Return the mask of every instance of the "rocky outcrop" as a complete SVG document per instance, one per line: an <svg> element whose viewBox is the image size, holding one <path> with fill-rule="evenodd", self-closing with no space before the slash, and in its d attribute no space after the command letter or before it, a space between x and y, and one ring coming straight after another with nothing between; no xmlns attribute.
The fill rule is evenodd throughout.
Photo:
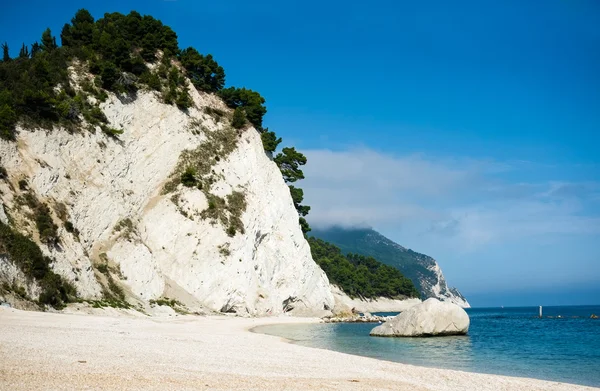
<svg viewBox="0 0 600 391"><path fill-rule="evenodd" d="M464 296L456 288L448 286L439 264L433 259L433 258L423 255L422 261L427 264L426 269L428 272L423 273L418 285L425 291L424 297L428 297L436 298L442 301L453 303L463 308L470 308L470 305Z"/></svg>
<svg viewBox="0 0 600 391"><path fill-rule="evenodd" d="M452 335L462 335L468 332L470 321L468 314L462 308L455 304L448 302L443 302L434 298L430 298L420 304L416 305L381 325L376 327L371 331L370 335L375 336L400 337L418 337Z"/></svg>
<svg viewBox="0 0 600 391"><path fill-rule="evenodd" d="M322 319L323 323L381 323L389 320L393 318L392 316L384 316L374 315L370 313L366 312L361 314L354 314L350 316L327 316Z"/></svg>
<svg viewBox="0 0 600 391"><path fill-rule="evenodd" d="M334 314L345 315L353 313L378 312L401 312L406 310L417 304L421 303L421 300L414 298L407 298L402 300L383 297L379 297L375 299L369 299L351 298L342 291L336 285L331 285L331 289L335 300Z"/></svg>
<svg viewBox="0 0 600 391"><path fill-rule="evenodd" d="M197 158L215 159L216 163L210 168L211 191L180 185L165 191L165 186L180 170L184 151L195 151L210 140L221 139L221 132L230 132L230 112L217 97L199 92L189 85L194 106L185 111L163 103L155 93L140 90L134 100L122 100L111 94L101 107L112 128L124 130L116 139L100 131L53 129L19 130L16 142L0 141L1 164L8 171L8 179L0 181L0 220L7 221L4 208L17 229L37 241L44 254L53 258L52 269L72 283L83 299L100 299L110 287L118 286L133 305L162 297L177 299L191 307L250 315L269 315L291 311L309 313L332 309L334 302L327 277L312 259L309 247L299 227L297 214L288 189L278 168L264 152L260 135L253 127L238 133L228 153L218 156L222 149L202 152L211 154ZM49 245L40 241L30 217L31 211L22 201L26 190L20 189L19 181L26 181L28 191L49 207L53 219L58 228L56 244ZM232 213L224 210L234 192L238 195L237 226L232 232L223 222ZM0 259L2 274L19 277L7 260ZM226 114L214 115L207 107Z"/></svg>

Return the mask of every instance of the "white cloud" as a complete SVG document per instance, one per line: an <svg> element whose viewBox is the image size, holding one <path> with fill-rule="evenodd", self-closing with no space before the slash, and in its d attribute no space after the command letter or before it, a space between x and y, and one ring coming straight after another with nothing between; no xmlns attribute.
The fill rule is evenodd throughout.
<svg viewBox="0 0 600 391"><path fill-rule="evenodd" d="M471 172L461 169L453 169L450 164L442 164L428 160L418 155L412 155L404 157L396 157L379 153L368 149L359 149L349 151L337 152L326 150L314 150L306 151L309 161L305 171L310 181L315 184L329 187L334 186L345 188L367 185L371 191L404 191L408 190L416 192L422 195L438 195L455 187L468 180L477 170Z"/></svg>
<svg viewBox="0 0 600 391"><path fill-rule="evenodd" d="M511 173L526 170L535 174L535 164L530 162L499 162L469 159L436 159L421 155L396 156L361 148L347 151L315 150L304 151L309 161L304 170L307 179L299 185L305 190L306 203L312 207L309 222L316 226L336 224L381 227L398 227L424 235L435 235L441 238L452 238L462 250L469 251L490 243L543 234L600 234L600 218L586 211L586 203L598 199L598 184L594 182L511 182L506 179Z"/></svg>

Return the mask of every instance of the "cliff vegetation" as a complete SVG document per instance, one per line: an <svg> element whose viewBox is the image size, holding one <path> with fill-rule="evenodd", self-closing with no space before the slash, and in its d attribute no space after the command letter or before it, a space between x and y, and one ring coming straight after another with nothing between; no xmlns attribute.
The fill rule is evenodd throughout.
<svg viewBox="0 0 600 391"><path fill-rule="evenodd" d="M326 273L331 283L336 285L350 297L369 298L385 297L392 298L419 298L420 295L413 283L395 268L381 263L374 258L355 254L344 255L339 248L320 239L312 237L308 238L313 258Z"/></svg>

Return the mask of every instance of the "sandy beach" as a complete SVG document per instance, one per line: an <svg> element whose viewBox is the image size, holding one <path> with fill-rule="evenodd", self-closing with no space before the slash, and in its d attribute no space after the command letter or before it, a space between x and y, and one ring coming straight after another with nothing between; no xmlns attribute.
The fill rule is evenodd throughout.
<svg viewBox="0 0 600 391"><path fill-rule="evenodd" d="M471 373L406 365L289 344L277 337L250 332L252 327L268 324L319 321L314 319L284 317L274 318L255 318L178 316L154 317L137 316L108 311L102 315L92 315L32 312L0 307L0 390L70 390L74 389L153 390L413 390L593 390L587 387L529 379Z"/></svg>

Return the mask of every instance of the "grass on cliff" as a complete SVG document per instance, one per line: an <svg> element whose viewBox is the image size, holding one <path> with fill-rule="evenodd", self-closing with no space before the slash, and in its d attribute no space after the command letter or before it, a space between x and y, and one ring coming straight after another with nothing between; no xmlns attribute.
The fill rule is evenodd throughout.
<svg viewBox="0 0 600 391"><path fill-rule="evenodd" d="M184 304L179 301L175 299L171 299L167 297L162 297L164 298L159 298L155 300L149 300L149 304L153 306L155 305L162 306L168 306L172 308L176 312L182 315L188 314L190 313L187 309Z"/></svg>
<svg viewBox="0 0 600 391"><path fill-rule="evenodd" d="M220 223L226 229L226 233L231 237L235 236L238 232L243 234L245 230L241 217L246 210L247 204L244 192L239 190L234 190L224 198L211 193L211 187L222 175L215 172L214 168L222 159L226 159L237 147L240 135L239 130L227 126L221 129L213 131L206 130L202 132L206 136L206 140L193 150L184 151L180 157L179 161L170 181L164 186L163 193L167 194L176 191L178 185L182 184L187 187L195 187L204 193L208 202L208 208L200 213L201 218L210 220L214 224ZM192 132L201 127L201 123L195 122L191 125ZM171 198L177 205L179 197L175 196Z"/></svg>
<svg viewBox="0 0 600 391"><path fill-rule="evenodd" d="M32 190L29 189L29 186L26 180L23 179L19 181L20 190L23 192L16 200L19 205L26 205L32 212L27 216L34 222L38 232L40 240L45 243L51 245L59 242L58 227L54 222L49 207L37 199Z"/></svg>
<svg viewBox="0 0 600 391"><path fill-rule="evenodd" d="M65 304L74 300L77 296L76 290L71 283L52 271L50 267L52 260L43 254L40 248L34 241L5 224L0 223L0 254L5 254L24 274L27 278L35 280L42 289L38 301L40 305L49 305L55 308L63 308ZM16 198L18 204L27 206L32 212L26 216L33 221L38 232L40 241L50 245L56 245L59 241L58 228L52 217L50 208L36 198L27 181L23 178L19 183L19 188L23 193ZM66 213L66 207L56 204L57 214L62 215ZM18 294L23 296L24 290L18 290Z"/></svg>
<svg viewBox="0 0 600 391"><path fill-rule="evenodd" d="M127 302L125 292L122 287L115 279L114 275L121 279L125 279L119 267L110 266L108 256L106 253L99 253L99 261L94 265L95 269L103 275L103 277L97 275L97 280L103 285L102 300L90 301L94 308L110 307L117 308L131 308L131 305ZM121 224L117 225L121 227L126 227L132 223L129 219L121 220Z"/></svg>
<svg viewBox="0 0 600 391"><path fill-rule="evenodd" d="M231 238L238 232L245 233L244 226L241 217L246 208L247 205L244 193L240 191L234 191L224 199L212 194L207 194L208 204L208 208L201 212L200 216L205 219L209 219L214 223L220 222L223 227L227 227L226 232Z"/></svg>
<svg viewBox="0 0 600 391"><path fill-rule="evenodd" d="M132 241L134 237L135 228L131 219L130 218L126 218L119 221L115 226L113 230L114 233L119 233L121 237L125 238L128 241Z"/></svg>
<svg viewBox="0 0 600 391"><path fill-rule="evenodd" d="M188 187L197 187L205 191L209 191L211 186L216 180L217 175L213 169L218 162L226 158L236 149L239 138L239 133L236 129L229 127L213 131L204 129L201 123L195 121L190 124L190 131L193 133L201 133L205 135L206 139L195 149L184 151L181 155L175 170L172 174L171 180L167 182L163 188L163 194L167 194L176 190L177 186L181 183Z"/></svg>

